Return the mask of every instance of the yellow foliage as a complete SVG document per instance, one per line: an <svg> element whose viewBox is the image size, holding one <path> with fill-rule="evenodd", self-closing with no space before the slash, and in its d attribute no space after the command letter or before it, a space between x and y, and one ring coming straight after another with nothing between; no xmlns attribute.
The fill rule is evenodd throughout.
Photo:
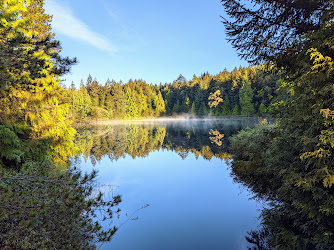
<svg viewBox="0 0 334 250"><path fill-rule="evenodd" d="M329 150L325 150L321 148L313 152L307 152L303 153L300 157L301 160L304 160L308 158L325 158L330 156L331 154L331 152Z"/></svg>
<svg viewBox="0 0 334 250"><path fill-rule="evenodd" d="M323 54L319 52L316 48L311 48L306 52L311 55L310 56L311 61L313 61L313 67L310 68L313 70L311 73L317 73L320 71L328 70L327 71L327 73L330 74L333 70L333 61L331 57L327 56L323 56Z"/></svg>
<svg viewBox="0 0 334 250"><path fill-rule="evenodd" d="M321 109L320 112L327 120L329 116L331 118L334 120L334 111L331 110L327 108L328 109Z"/></svg>

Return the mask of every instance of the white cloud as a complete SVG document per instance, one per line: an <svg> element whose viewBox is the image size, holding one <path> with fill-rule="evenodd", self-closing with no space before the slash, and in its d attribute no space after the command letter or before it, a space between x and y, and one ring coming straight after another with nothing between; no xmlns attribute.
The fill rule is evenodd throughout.
<svg viewBox="0 0 334 250"><path fill-rule="evenodd" d="M60 33L65 35L71 38L82 41L92 46L101 50L106 51L111 54L113 54L118 51L117 47L114 45L104 37L96 32L92 31L86 24L74 16L71 10L58 4L52 0L47 0L45 7L47 12L53 16L52 26L56 33Z"/></svg>

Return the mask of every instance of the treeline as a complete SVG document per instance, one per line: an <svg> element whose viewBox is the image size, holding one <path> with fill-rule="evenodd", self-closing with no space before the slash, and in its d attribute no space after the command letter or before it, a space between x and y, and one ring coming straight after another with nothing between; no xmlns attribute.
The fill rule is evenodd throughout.
<svg viewBox="0 0 334 250"><path fill-rule="evenodd" d="M213 116L230 115L248 115L263 114L267 113L269 105L272 99L276 97L277 82L279 79L279 73L270 73L269 69L262 66L258 67L236 68L231 72L225 70L216 75L212 75L205 73L198 77L194 75L192 80L188 81L181 75L171 84L165 84L160 87L166 106L166 114L169 115L184 113L189 113L198 116L205 116L209 115Z"/></svg>
<svg viewBox="0 0 334 250"><path fill-rule="evenodd" d="M196 116L251 115L263 115L267 113L271 102L276 97L277 83L281 75L277 73L270 73L270 69L260 66L258 67L236 68L230 72L225 70L216 75L212 75L205 73L198 77L195 74L192 80L188 81L181 75L172 83L150 85L142 80L131 80L127 83L117 82L108 80L104 85L95 80L89 75L85 84L81 81L80 88L76 89L74 83L66 91L64 102L68 104L70 107L72 117L78 120L91 119L128 119L146 117L158 117L162 115L167 115L188 114Z"/></svg>
<svg viewBox="0 0 334 250"><path fill-rule="evenodd" d="M69 87L66 91L64 102L69 104L71 112L71 116L75 119L79 120L90 119L126 119L145 117L157 117L164 113L165 113L165 104L160 91L157 85L150 85L141 80L131 80L125 84L109 80L102 86L97 80L93 80L90 74L85 84L81 80L80 88L76 90L73 83L70 89Z"/></svg>

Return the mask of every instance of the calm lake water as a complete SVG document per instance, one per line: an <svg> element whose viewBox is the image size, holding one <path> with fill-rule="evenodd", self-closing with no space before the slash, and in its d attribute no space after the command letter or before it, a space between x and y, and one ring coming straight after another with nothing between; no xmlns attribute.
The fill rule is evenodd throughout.
<svg viewBox="0 0 334 250"><path fill-rule="evenodd" d="M256 229L260 206L254 200L250 200L251 194L238 183L233 182L229 165L231 161L231 156L228 151L228 137L236 133L245 126L254 126L257 120L250 118L238 119L204 120L163 121L141 123L137 122L122 124L95 126L80 129L77 138L77 144L83 151L81 164L83 171L89 171L96 168L99 172L99 183L102 187L107 196L118 194L122 195L120 218L115 218L114 223L121 226L111 242L103 244L102 249L132 250L139 249L246 249L248 245L245 237L248 231ZM134 219L122 224L130 218ZM139 209L148 204L147 208Z"/></svg>

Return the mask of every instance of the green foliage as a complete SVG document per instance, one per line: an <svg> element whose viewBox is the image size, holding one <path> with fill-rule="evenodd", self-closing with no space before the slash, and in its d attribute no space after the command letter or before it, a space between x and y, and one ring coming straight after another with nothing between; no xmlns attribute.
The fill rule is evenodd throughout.
<svg viewBox="0 0 334 250"><path fill-rule="evenodd" d="M240 113L239 105L237 104L236 104L233 109L232 114L233 115L239 115Z"/></svg>
<svg viewBox="0 0 334 250"><path fill-rule="evenodd" d="M208 115L208 111L206 105L207 104L202 103L198 111L198 115L200 116L204 116Z"/></svg>
<svg viewBox="0 0 334 250"><path fill-rule="evenodd" d="M0 152L0 166L4 167L2 166L6 165L2 162L4 161L6 162L10 161L13 166L17 166L21 161L21 158L23 154L22 149L22 142L14 131L8 127L4 125L0 125L0 147L1 145Z"/></svg>
<svg viewBox="0 0 334 250"><path fill-rule="evenodd" d="M259 114L262 115L266 114L267 112L267 108L264 103L265 102L261 102L260 106L259 107Z"/></svg>
<svg viewBox="0 0 334 250"><path fill-rule="evenodd" d="M292 66L296 59L295 55L303 48L306 42L305 35L326 25L332 20L331 13L333 6L333 0L326 1L320 0L315 1L311 0L299 0L295 1L283 0L266 1L262 0L256 1L251 1L252 4L246 5L244 1L238 0L221 0L222 3L228 15L233 18L222 20L226 28L226 32L234 48L236 48L240 56L250 62L259 65L265 62L275 62L284 67L288 68Z"/></svg>
<svg viewBox="0 0 334 250"><path fill-rule="evenodd" d="M277 124L270 125L262 124L264 125L259 125L252 129L248 128L239 132L239 133L230 139L231 147L235 161L232 165L233 175L234 179L239 182L247 183L247 186L260 198L267 199L276 197L276 193L281 184L281 179L276 176L280 170L278 168L275 173L264 167L268 156L270 154L268 151L268 147L275 139L279 135L280 131Z"/></svg>
<svg viewBox="0 0 334 250"><path fill-rule="evenodd" d="M129 118L135 118L139 117L138 104L138 103L132 90L128 87L125 88L126 102L126 117Z"/></svg>
<svg viewBox="0 0 334 250"><path fill-rule="evenodd" d="M253 98L253 91L250 85L250 83L249 81L245 81L242 87L239 92L239 101L241 109L241 115L251 115L255 113L255 110L253 102L252 104Z"/></svg>
<svg viewBox="0 0 334 250"><path fill-rule="evenodd" d="M226 96L225 100L224 98L224 103L222 109L222 115L230 115L232 113L231 110L230 102L228 96Z"/></svg>
<svg viewBox="0 0 334 250"><path fill-rule="evenodd" d="M71 106L70 108L73 113L72 115L77 119L81 120L86 118L86 117L92 113L92 104L90 96L87 91L86 87L82 83L79 90L78 91L72 90L74 89L67 91L71 96Z"/></svg>
<svg viewBox="0 0 334 250"><path fill-rule="evenodd" d="M74 117L79 120L94 119L98 120L113 119L130 119L144 117L157 117L166 112L165 102L157 86L151 86L140 80L130 81L126 84L118 83L108 80L103 87L89 75L86 85L85 87L82 83L79 90L71 89L66 90L67 99L63 102L70 105Z"/></svg>
<svg viewBox="0 0 334 250"><path fill-rule="evenodd" d="M106 212L106 219L112 219L113 209L120 201L120 197L116 196L110 201L103 200L101 194L94 195L94 180L96 173L81 175L76 169L67 169L71 163L69 158L75 155L78 151L73 142L75 131L71 126L71 109L81 117L89 113L89 97L82 87L77 96L73 88L69 95L60 87L59 76L69 71L71 65L77 61L60 57L61 46L55 39L50 26L51 16L44 13L44 0L11 0L1 1L0 9L0 171L0 249L94 249L96 242L110 240L117 228L104 231L96 217L98 210Z"/></svg>
<svg viewBox="0 0 334 250"><path fill-rule="evenodd" d="M237 115L241 113L244 115L249 115L258 114L258 110L261 102L265 100L267 107L272 103L276 96L278 73L261 66L257 67L251 67L235 69L230 73L226 70L214 76L212 76L206 73L199 77L195 76L191 81L174 82L173 84L164 84L159 88L166 103L166 114L188 112L200 116L208 113L219 116L222 115ZM254 93L261 92L263 94L254 96ZM189 107L190 103L195 106L195 109ZM177 103L182 106L179 109Z"/></svg>
<svg viewBox="0 0 334 250"><path fill-rule="evenodd" d="M155 111L155 116L159 116L164 113L165 113L166 109L165 108L165 103L162 96L160 91L159 90L157 95L154 94L154 92L152 93L153 99L153 103L152 107Z"/></svg>
<svg viewBox="0 0 334 250"><path fill-rule="evenodd" d="M83 175L77 170L73 168L66 171L55 171L56 166L53 166L51 162L43 162L37 169L34 162L27 162L19 173L10 173L3 170L0 182L0 191L2 194L0 201L0 245L2 249L57 249L61 248L90 249L94 249L97 242L110 240L117 229L115 228L105 231L101 229L100 222L95 218L100 214L96 212L104 210L107 219L111 220L113 214L117 213L116 207L121 200L119 196L114 196L112 200L104 200L101 194L94 194L94 180L96 176L96 172L89 174Z"/></svg>
<svg viewBox="0 0 334 250"><path fill-rule="evenodd" d="M270 206L262 211L262 230L250 232L249 241L257 245L264 245L268 248L279 249L332 249L334 244L333 232L334 209L334 128L333 123L334 98L333 83L334 79L333 56L333 1L257 1L253 9L243 6L240 1L224 1L223 3L228 13L236 22L225 21L229 37L246 59L255 62L265 61L271 66L273 62L278 69L282 67L284 74L279 82L278 96L270 109L275 113L278 122L276 126L267 125L242 132L231 141L235 155L232 167L237 180L248 186L257 197L268 199ZM267 106L267 101L273 98L271 92L264 87L257 92L263 98L261 110Z"/></svg>
<svg viewBox="0 0 334 250"><path fill-rule="evenodd" d="M54 35L51 31L50 21L52 16L45 14L43 7L43 1L33 0L28 2L16 0L18 1L6 1L1 4L0 9L4 14L1 19L0 33L1 61L0 74L2 74L0 92L0 124L10 124L14 129L19 128L21 132L18 137L29 138L37 140L49 140L49 154L60 164L64 166L67 164L67 156L72 153L71 151L74 147L72 140L75 132L70 126L72 121L65 119L69 112L69 108L67 104L59 103L58 97L61 93L58 76L68 71L70 67L75 61L67 58L63 58L59 55L61 48L58 41L54 40Z"/></svg>
<svg viewBox="0 0 334 250"><path fill-rule="evenodd" d="M195 102L193 102L191 108L191 112L189 112L193 115L195 115L196 111L194 110L196 110L195 106Z"/></svg>
<svg viewBox="0 0 334 250"><path fill-rule="evenodd" d="M172 112L176 114L181 112L181 107L179 103L179 100L177 100L177 101L174 105L172 111Z"/></svg>
<svg viewBox="0 0 334 250"><path fill-rule="evenodd" d="M246 115L260 114L258 110L261 102L268 106L272 103L276 96L278 73L261 66L235 69L230 73L226 70L214 76L204 73L199 77L195 76L192 80L188 81L181 76L171 84L158 85L149 85L145 82L141 80L129 80L127 84L117 83L114 81L107 81L104 86L100 84L89 75L85 87L81 86L79 90L71 89L65 90L67 99L62 102L69 105L73 116L78 120L93 119L103 120L106 119L131 119L145 117L157 117L163 115L168 115L186 113L199 116L208 115L237 115L241 114ZM256 95L253 93L261 93Z"/></svg>

